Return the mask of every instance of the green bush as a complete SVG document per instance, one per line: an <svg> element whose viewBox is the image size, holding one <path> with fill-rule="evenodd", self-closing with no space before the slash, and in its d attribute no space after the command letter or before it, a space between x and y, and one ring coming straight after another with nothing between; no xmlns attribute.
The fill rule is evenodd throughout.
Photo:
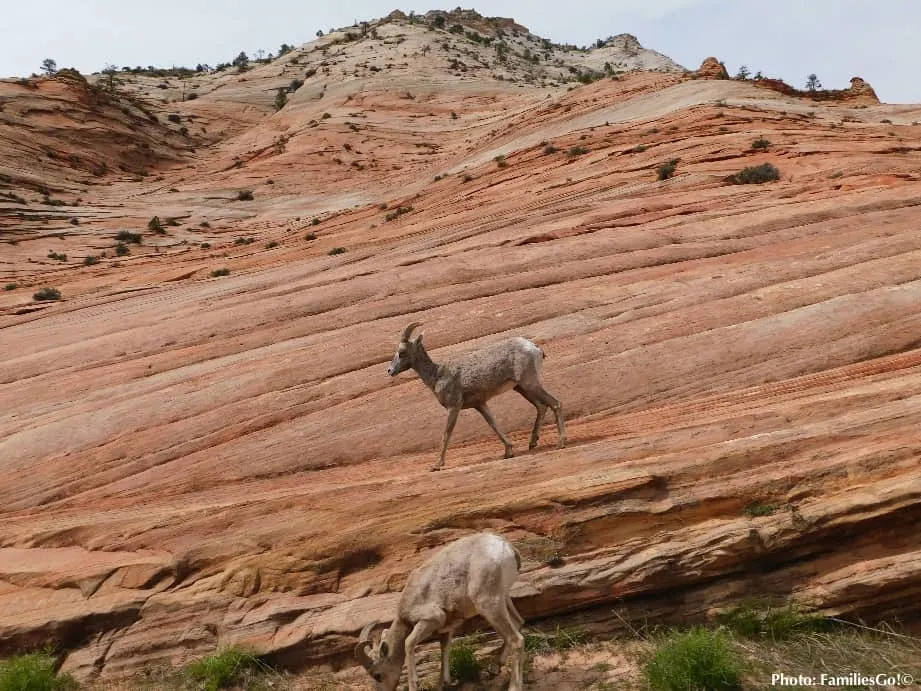
<svg viewBox="0 0 921 691"><path fill-rule="evenodd" d="M50 251L47 256L52 259L65 262L67 261L67 255L64 253L59 253L52 251Z"/></svg>
<svg viewBox="0 0 921 691"><path fill-rule="evenodd" d="M61 293L57 288L45 287L33 294L33 299L37 301L56 301L61 299Z"/></svg>
<svg viewBox="0 0 921 691"><path fill-rule="evenodd" d="M663 181L673 177L679 161L679 158L674 158L658 167L657 172L657 178L659 181Z"/></svg>
<svg viewBox="0 0 921 691"><path fill-rule="evenodd" d="M310 241L315 240L317 239L317 235L315 233L311 232L312 233L308 233L305 237L305 240Z"/></svg>
<svg viewBox="0 0 921 691"><path fill-rule="evenodd" d="M763 137L761 137L753 141L751 145L753 149L766 149L770 147L771 143L769 140Z"/></svg>
<svg viewBox="0 0 921 691"><path fill-rule="evenodd" d="M733 184L759 184L771 181L777 181L780 177L779 171L772 163L764 163L757 166L750 166L729 177L727 180Z"/></svg>
<svg viewBox="0 0 921 691"><path fill-rule="evenodd" d="M346 252L346 249L342 247L335 247L328 252L329 255L336 255L341 254Z"/></svg>
<svg viewBox="0 0 921 691"><path fill-rule="evenodd" d="M455 681L460 683L467 682L475 682L479 680L481 669L481 663L475 656L475 652L472 646L464 642L455 642L452 646L449 655L450 674Z"/></svg>
<svg viewBox="0 0 921 691"><path fill-rule="evenodd" d="M574 146L567 151L567 157L573 158L583 154L588 153L589 149L580 145L576 145L578 146Z"/></svg>
<svg viewBox="0 0 921 691"><path fill-rule="evenodd" d="M237 682L248 671L263 670L265 666L254 653L237 648L228 648L191 663L185 668L189 677L205 691L216 691L229 687Z"/></svg>
<svg viewBox="0 0 921 691"><path fill-rule="evenodd" d="M83 261L83 265L88 266L100 263L99 262L99 257L94 255L90 255L85 257Z"/></svg>
<svg viewBox="0 0 921 691"><path fill-rule="evenodd" d="M120 231L116 234L115 239L120 242L139 244L142 242L142 235L128 231ZM157 219L157 224L159 224L159 219Z"/></svg>
<svg viewBox="0 0 921 691"><path fill-rule="evenodd" d="M726 634L701 627L696 627L685 633L674 633L661 640L652 656L643 668L644 677L653 691L686 691L690 690L727 691L741 689L742 664L730 646L730 642Z"/></svg>
<svg viewBox="0 0 921 691"><path fill-rule="evenodd" d="M12 283L8 283L4 286L4 290L9 291L15 290L18 288L18 284L14 282L10 282Z"/></svg>
<svg viewBox="0 0 921 691"><path fill-rule="evenodd" d="M150 231L162 234L166 232L158 216L154 216L149 220L147 227Z"/></svg>
<svg viewBox="0 0 921 691"><path fill-rule="evenodd" d="M125 256L130 254L130 248L124 243L120 242L115 246L115 251L117 256Z"/></svg>
<svg viewBox="0 0 921 691"><path fill-rule="evenodd" d="M218 277L225 276L229 275L230 271L228 268L222 268L211 271L211 277Z"/></svg>
<svg viewBox="0 0 921 691"><path fill-rule="evenodd" d="M0 691L53 691L76 688L76 681L69 675L58 675L55 670L56 664L54 658L46 653L30 653L9 658L0 662Z"/></svg>
<svg viewBox="0 0 921 691"><path fill-rule="evenodd" d="M253 192L250 190L240 190L237 195L237 200L246 201L253 200Z"/></svg>

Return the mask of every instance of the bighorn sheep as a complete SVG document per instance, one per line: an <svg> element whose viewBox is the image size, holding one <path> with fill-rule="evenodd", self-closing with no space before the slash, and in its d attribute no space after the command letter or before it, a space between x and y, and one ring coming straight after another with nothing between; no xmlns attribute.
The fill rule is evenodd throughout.
<svg viewBox="0 0 921 691"><path fill-rule="evenodd" d="M545 355L539 346L524 337L510 338L465 355L449 363L437 364L432 361L422 344L422 334L411 340L412 331L422 324L415 321L404 330L396 352L388 370L392 377L412 367L443 406L449 410L439 462L430 469L436 471L443 467L448 443L461 409L475 408L499 437L505 446L505 458L513 457L513 449L509 440L498 427L486 403L490 399L512 388L538 409L528 448L533 449L537 444L541 425L548 406L554 411L559 437L558 448L565 448L566 436L561 403L541 386L538 373Z"/></svg>
<svg viewBox="0 0 921 691"><path fill-rule="evenodd" d="M518 576L520 561L519 552L504 538L489 531L463 537L451 543L411 573L404 588L391 627L383 631L375 656L371 655L373 622L364 627L355 650L356 657L375 680L378 691L394 691L406 659L409 691L417 691L418 685L415 658L415 647L434 634L438 635L441 647L441 683L450 685L449 652L453 635L466 619L480 613L504 639L500 662L511 660L509 691L521 691L524 639L520 631L524 621L514 606L509 593Z"/></svg>

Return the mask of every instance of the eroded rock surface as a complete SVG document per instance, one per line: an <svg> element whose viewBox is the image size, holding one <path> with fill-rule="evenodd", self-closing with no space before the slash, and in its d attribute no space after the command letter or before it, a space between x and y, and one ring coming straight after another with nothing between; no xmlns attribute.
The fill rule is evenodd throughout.
<svg viewBox="0 0 921 691"><path fill-rule="evenodd" d="M608 624L696 618L750 595L789 596L832 614L910 619L918 614L921 420L921 279L919 107L818 103L732 81L694 81L678 73L638 73L575 88L513 84L447 67L421 48L455 35L395 18L371 37L339 42L334 34L247 73L196 77L200 98L170 105L218 139L175 164L76 188L79 226L53 216L8 246L0 271L17 288L0 292L0 654L55 641L67 651L65 668L82 676L130 674L147 665L195 658L221 644L248 643L287 664L346 663L363 623L388 619L407 573L432 550L469 530L489 528L506 534L521 549L525 567L514 596L529 620L584 609ZM549 418L538 450L525 451L534 409L511 391L491 405L520 455L503 461L501 445L475 413L462 413L442 473L427 472L440 446L445 413L412 374L390 379L385 370L403 326L418 319L436 361L514 333L534 338L547 353L543 380L563 402L571 445L559 451ZM391 68L386 89L362 68L364 41L396 41L389 32L403 32L407 66ZM768 161L780 169L781 181L762 185L728 186L727 175ZM276 114L270 106L275 87L312 68L317 70ZM115 233L126 228L144 236L124 257L114 255ZM36 303L30 295L45 284L61 289L61 302ZM674 178L658 182L656 168L679 158ZM146 229L153 215L175 221L160 233ZM49 250L67 252L66 262L45 257Z"/></svg>

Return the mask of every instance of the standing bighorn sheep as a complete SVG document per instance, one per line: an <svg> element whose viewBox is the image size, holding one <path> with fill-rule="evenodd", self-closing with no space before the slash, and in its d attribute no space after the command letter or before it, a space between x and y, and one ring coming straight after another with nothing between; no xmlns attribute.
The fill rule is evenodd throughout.
<svg viewBox="0 0 921 691"><path fill-rule="evenodd" d="M437 633L441 647L441 682L450 685L449 652L453 635L466 619L480 613L505 640L500 657L501 664L511 659L509 691L521 691L524 639L520 631L524 621L511 600L510 590L519 575L520 555L504 537L491 533L483 532L461 538L448 545L411 573L401 595L393 622L383 633L375 655L369 652L374 646L370 636L375 624L368 624L361 632L354 654L373 678L379 691L394 691L406 660L409 691L416 691L418 687L415 654L416 646Z"/></svg>
<svg viewBox="0 0 921 691"><path fill-rule="evenodd" d="M412 367L448 412L448 416L439 462L431 469L436 471L442 469L449 440L461 409L475 408L499 437L505 446L505 458L513 457L513 449L509 440L498 427L486 403L489 399L513 388L538 410L530 439L529 450L537 445L539 430L548 406L554 411L559 435L559 448L565 448L566 436L561 403L541 386L538 374L545 354L538 345L523 337L510 338L465 355L449 363L439 364L432 361L422 344L422 334L410 341L413 330L422 324L414 322L405 329L388 371L392 377Z"/></svg>

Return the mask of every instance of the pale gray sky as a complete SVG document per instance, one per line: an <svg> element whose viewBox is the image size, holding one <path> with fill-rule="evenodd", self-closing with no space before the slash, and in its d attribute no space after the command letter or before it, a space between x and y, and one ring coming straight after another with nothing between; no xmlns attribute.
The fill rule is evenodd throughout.
<svg viewBox="0 0 921 691"><path fill-rule="evenodd" d="M538 0L481 0L471 6L484 15L513 17L533 32L556 42L583 45L616 33L634 33L644 46L661 52L694 70L707 55L717 56L733 74L741 63L802 88L808 73L816 72L826 88L846 88L852 75L868 79L882 100L891 103L921 103L921 0L588 0L581 2ZM84 72L99 71L105 64L170 66L229 61L242 49L251 55L258 49L275 52L281 43L299 45L312 39L316 32L386 15L397 7L408 12L457 7L456 3L401 3L397 0L353 0L349 2L306 2L302 0L156 0L144 3L124 0L43 0L39 6L16 0L5 5L0 33L0 76L22 76L38 71L43 57L55 58L59 67L72 66Z"/></svg>

